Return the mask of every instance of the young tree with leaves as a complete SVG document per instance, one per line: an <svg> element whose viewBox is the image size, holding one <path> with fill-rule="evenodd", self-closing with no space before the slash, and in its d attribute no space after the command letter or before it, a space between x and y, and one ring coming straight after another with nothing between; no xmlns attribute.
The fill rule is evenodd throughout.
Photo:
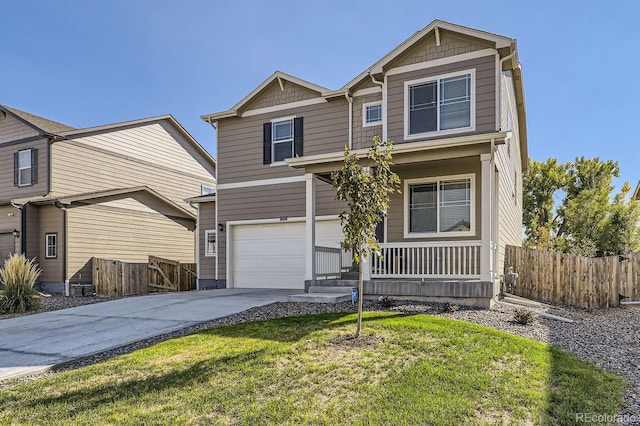
<svg viewBox="0 0 640 426"><path fill-rule="evenodd" d="M345 146L344 163L341 169L332 173L333 186L336 191L336 199L347 202L349 210L341 213L340 217L345 238L342 244L344 251L352 250L352 256L354 263L359 265L358 302L358 315L356 337L360 335L362 325L363 293L364 284L362 263L375 252L379 254L380 248L379 243L376 239L376 227L386 216L388 211L390 194L398 190L400 181L398 175L391 170L393 145L391 141L384 142L378 137L374 137L372 145L366 158L360 159Z"/></svg>

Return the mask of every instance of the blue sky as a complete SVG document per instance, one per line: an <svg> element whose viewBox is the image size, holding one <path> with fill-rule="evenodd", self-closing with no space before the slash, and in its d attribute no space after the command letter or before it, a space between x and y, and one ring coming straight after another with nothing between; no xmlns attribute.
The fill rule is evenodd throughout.
<svg viewBox="0 0 640 426"><path fill-rule="evenodd" d="M170 113L212 154L216 153L214 132L199 116L229 109L277 69L331 89L339 88L416 31L436 18L518 39L519 56L524 72L530 157L539 161L553 156L564 162L581 155L619 161L621 172L617 185L626 179L634 188L640 178L640 149L634 123L640 120L640 85L632 78L638 68L640 39L639 6L633 1L445 1L309 1L119 0L19 0L0 0L0 103L80 128Z"/></svg>

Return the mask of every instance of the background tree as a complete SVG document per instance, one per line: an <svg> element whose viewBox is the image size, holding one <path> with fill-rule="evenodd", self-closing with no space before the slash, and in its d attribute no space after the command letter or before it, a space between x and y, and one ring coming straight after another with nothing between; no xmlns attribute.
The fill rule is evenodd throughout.
<svg viewBox="0 0 640 426"><path fill-rule="evenodd" d="M398 190L400 179L391 169L392 151L393 145L391 141L383 142L378 137L374 137L373 142L366 159L361 160L345 146L344 163L340 170L332 173L333 186L336 191L336 199L346 201L350 211L341 213L340 217L345 237L342 246L345 251L351 250L354 263L359 265L358 304L358 315L356 337L359 337L362 325L363 291L363 268L361 264L368 257L375 252L379 253L380 247L375 235L377 226L387 215L390 193Z"/></svg>
<svg viewBox="0 0 640 426"><path fill-rule="evenodd" d="M624 184L620 193L612 197L613 187L612 183L613 177L618 177L620 172L617 162L609 160L604 162L598 158L590 159L581 157L572 162L560 164L553 158L549 158L545 163L530 160L528 172L523 176L523 204L525 211L523 220L526 238L525 245L544 250L556 250L584 256L598 256L627 253L640 250L640 233L638 225L640 217L640 211L636 202L627 199L630 189L629 183ZM563 196L561 204L555 202Z"/></svg>

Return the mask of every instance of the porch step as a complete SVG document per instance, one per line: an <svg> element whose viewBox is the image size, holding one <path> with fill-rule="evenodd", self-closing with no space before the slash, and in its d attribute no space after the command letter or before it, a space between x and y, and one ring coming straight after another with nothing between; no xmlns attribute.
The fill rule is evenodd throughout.
<svg viewBox="0 0 640 426"><path fill-rule="evenodd" d="M313 285L308 288L308 293L326 293L341 294L345 294L352 295L352 287L348 286L329 286Z"/></svg>
<svg viewBox="0 0 640 426"><path fill-rule="evenodd" d="M340 278L343 280L358 280L359 278L359 272L357 271L347 271L341 273Z"/></svg>
<svg viewBox="0 0 640 426"><path fill-rule="evenodd" d="M333 293L302 293L288 296L288 301L291 302L319 303L339 303L352 300L351 294Z"/></svg>

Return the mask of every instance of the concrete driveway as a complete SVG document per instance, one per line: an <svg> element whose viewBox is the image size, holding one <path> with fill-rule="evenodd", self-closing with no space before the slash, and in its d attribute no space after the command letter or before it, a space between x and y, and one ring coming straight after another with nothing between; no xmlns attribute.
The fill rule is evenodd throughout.
<svg viewBox="0 0 640 426"><path fill-rule="evenodd" d="M286 300L287 296L299 292L288 290L219 289L215 290L160 294L121 299L50 312L0 320L0 380L20 375L36 373L75 359L187 327L202 322L226 316L252 308Z"/></svg>

